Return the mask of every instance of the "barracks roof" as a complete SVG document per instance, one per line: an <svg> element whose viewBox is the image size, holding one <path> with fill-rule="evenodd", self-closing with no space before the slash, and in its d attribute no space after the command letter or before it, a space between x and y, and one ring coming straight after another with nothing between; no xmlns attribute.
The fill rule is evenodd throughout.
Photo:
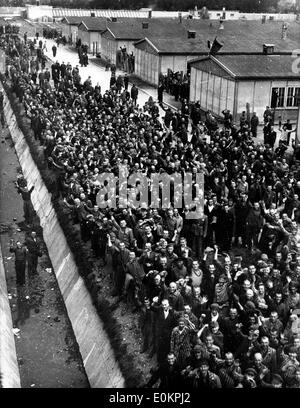
<svg viewBox="0 0 300 408"><path fill-rule="evenodd" d="M291 55L268 55L263 54L259 55L219 55L203 57L197 60L191 61L191 66L200 69L200 70L213 73L216 69L215 68L223 70L225 75L229 75L233 78L240 79L300 79L300 73L296 73L292 71L292 66L294 59Z"/></svg>
<svg viewBox="0 0 300 408"><path fill-rule="evenodd" d="M172 35L167 36L163 35L159 36L159 31L153 34L144 29L145 35L150 42L157 53L176 54L187 54L196 52L204 54L208 53L207 40L213 41L215 37L223 46L220 53L262 53L262 48L264 43L272 43L275 47L275 52L280 53L290 53L295 49L299 48L300 26L300 22L293 22L288 25L287 37L285 40L281 38L282 26L282 22L273 21L263 24L258 21L225 21L223 30L218 29L220 25L218 21L211 22L200 20L187 20L179 25L183 26L184 30L175 30ZM195 31L197 36L193 39L187 39L187 30ZM136 45L138 48L141 41L137 41Z"/></svg>

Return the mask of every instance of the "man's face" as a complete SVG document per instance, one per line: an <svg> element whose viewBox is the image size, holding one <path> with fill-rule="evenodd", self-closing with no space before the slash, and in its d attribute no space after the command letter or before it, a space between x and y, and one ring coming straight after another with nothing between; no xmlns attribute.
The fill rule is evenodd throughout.
<svg viewBox="0 0 300 408"><path fill-rule="evenodd" d="M205 341L205 342L207 346L207 347L211 347L213 344L213 338L211 336L207 336L206 340Z"/></svg>
<svg viewBox="0 0 300 408"><path fill-rule="evenodd" d="M154 279L154 283L157 285L159 285L161 281L161 276L160 275L156 275Z"/></svg>
<svg viewBox="0 0 300 408"><path fill-rule="evenodd" d="M229 313L229 317L233 320L237 317L237 310L235 309L230 309Z"/></svg>
<svg viewBox="0 0 300 408"><path fill-rule="evenodd" d="M254 362L256 366L260 366L262 363L262 356L260 355L255 355L254 358Z"/></svg>
<svg viewBox="0 0 300 408"><path fill-rule="evenodd" d="M263 349L267 349L269 345L269 341L268 338L264 338L261 340L261 344L263 348Z"/></svg>
<svg viewBox="0 0 300 408"><path fill-rule="evenodd" d="M276 320L278 319L278 313L276 312L272 312L270 316L270 319L273 323L277 321Z"/></svg>
<svg viewBox="0 0 300 408"><path fill-rule="evenodd" d="M206 376L208 371L209 367L206 363L204 363L199 367L200 369L200 371L203 376Z"/></svg>
<svg viewBox="0 0 300 408"><path fill-rule="evenodd" d="M291 352L288 353L290 359L293 361L297 360L297 353Z"/></svg>
<svg viewBox="0 0 300 408"><path fill-rule="evenodd" d="M251 290L247 290L246 293L246 297L249 301L250 300L253 298L253 291Z"/></svg>
<svg viewBox="0 0 300 408"><path fill-rule="evenodd" d="M197 270L199 266L198 261L193 261L193 265L192 263L193 267L193 269L196 269Z"/></svg>
<svg viewBox="0 0 300 408"><path fill-rule="evenodd" d="M163 310L166 311L168 310L169 306L169 302L167 300L163 300L162 305Z"/></svg>
<svg viewBox="0 0 300 408"><path fill-rule="evenodd" d="M299 348L300 346L300 338L294 338L293 345L294 347Z"/></svg>
<svg viewBox="0 0 300 408"><path fill-rule="evenodd" d="M185 326L185 322L182 320L180 320L178 324L179 329L181 329L182 330Z"/></svg>
<svg viewBox="0 0 300 408"><path fill-rule="evenodd" d="M251 283L250 285L250 281L246 280L245 282L244 280L243 286L244 290L246 290L250 289Z"/></svg>
<svg viewBox="0 0 300 408"><path fill-rule="evenodd" d="M250 265L249 268L249 272L251 275L255 275L256 269L254 265Z"/></svg>
<svg viewBox="0 0 300 408"><path fill-rule="evenodd" d="M163 256L160 260L160 263L162 267L166 267L167 263L167 259L164 257Z"/></svg>
<svg viewBox="0 0 300 408"><path fill-rule="evenodd" d="M167 249L167 250L170 255L173 254L174 250L174 247L173 246L169 246Z"/></svg>
<svg viewBox="0 0 300 408"><path fill-rule="evenodd" d="M126 221L125 220L121 220L120 224L121 228L125 228L126 226Z"/></svg>
<svg viewBox="0 0 300 408"><path fill-rule="evenodd" d="M234 360L234 358L232 354L230 353L229 353L225 355L225 362L227 366L231 366L233 364Z"/></svg>
<svg viewBox="0 0 300 408"><path fill-rule="evenodd" d="M170 288L170 292L172 293L176 293L175 292L177 288L176 283L170 283L169 288Z"/></svg>
<svg viewBox="0 0 300 408"><path fill-rule="evenodd" d="M175 361L175 357L172 353L172 355L168 355L167 360L169 365L172 366L174 365Z"/></svg>
<svg viewBox="0 0 300 408"><path fill-rule="evenodd" d="M130 252L129 257L129 261L132 262L135 258L135 253L134 252Z"/></svg>
<svg viewBox="0 0 300 408"><path fill-rule="evenodd" d="M209 272L212 276L214 274L215 270L215 266L213 265L209 265Z"/></svg>

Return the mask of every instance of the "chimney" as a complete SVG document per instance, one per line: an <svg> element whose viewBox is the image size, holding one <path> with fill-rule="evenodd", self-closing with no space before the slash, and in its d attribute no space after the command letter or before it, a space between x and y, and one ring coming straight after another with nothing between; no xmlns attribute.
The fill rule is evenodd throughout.
<svg viewBox="0 0 300 408"><path fill-rule="evenodd" d="M226 9L227 8L223 7L222 12L222 19L226 20L224 19L226 19Z"/></svg>
<svg viewBox="0 0 300 408"><path fill-rule="evenodd" d="M221 17L220 20L220 24L219 29L222 30L224 29L224 21Z"/></svg>
<svg viewBox="0 0 300 408"><path fill-rule="evenodd" d="M274 52L274 44L263 44L263 54L267 55L275 53Z"/></svg>
<svg viewBox="0 0 300 408"><path fill-rule="evenodd" d="M281 38L284 40L288 39L287 38L288 23L284 22L283 21L282 28L282 34Z"/></svg>
<svg viewBox="0 0 300 408"><path fill-rule="evenodd" d="M182 13L180 12L178 13L179 23L182 23Z"/></svg>
<svg viewBox="0 0 300 408"><path fill-rule="evenodd" d="M111 21L113 22L117 22L117 17L111 17Z"/></svg>
<svg viewBox="0 0 300 408"><path fill-rule="evenodd" d="M144 29L148 29L149 27L149 23L147 22L142 22L142 28Z"/></svg>
<svg viewBox="0 0 300 408"><path fill-rule="evenodd" d="M148 17L149 19L152 18L152 10L149 10L148 13Z"/></svg>
<svg viewBox="0 0 300 408"><path fill-rule="evenodd" d="M197 37L196 36L196 32L194 31L189 30L187 31L188 37L188 39L193 38Z"/></svg>

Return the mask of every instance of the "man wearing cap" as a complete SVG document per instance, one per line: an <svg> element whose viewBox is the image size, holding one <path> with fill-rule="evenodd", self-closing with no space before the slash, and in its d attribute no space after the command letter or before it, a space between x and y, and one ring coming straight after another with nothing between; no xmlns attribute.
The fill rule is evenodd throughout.
<svg viewBox="0 0 300 408"><path fill-rule="evenodd" d="M207 359L202 359L199 365L199 367L196 371L196 373L193 378L193 388L201 390L207 389L211 389L222 388L222 386L219 377L215 374L210 371L209 370L209 363Z"/></svg>

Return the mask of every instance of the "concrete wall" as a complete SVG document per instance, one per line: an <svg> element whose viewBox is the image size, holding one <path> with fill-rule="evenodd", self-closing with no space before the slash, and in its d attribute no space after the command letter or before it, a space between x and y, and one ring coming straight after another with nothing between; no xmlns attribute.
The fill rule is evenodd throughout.
<svg viewBox="0 0 300 408"><path fill-rule="evenodd" d="M14 336L12 329L13 329L10 306L8 298L6 280L2 253L0 245L0 369L2 388L21 388L19 370L17 360Z"/></svg>
<svg viewBox="0 0 300 408"><path fill-rule="evenodd" d="M78 344L85 368L91 387L96 388L102 388L107 387L120 388L124 387L124 380L110 344L110 340L104 330L103 325L92 303L90 295L83 280L79 274L72 254L69 248L51 203L51 196L44 184L37 168L32 158L24 137L17 125L15 117L5 94L5 114L22 170L30 188L35 187L31 196L33 205L40 219L44 238L55 273Z"/></svg>

